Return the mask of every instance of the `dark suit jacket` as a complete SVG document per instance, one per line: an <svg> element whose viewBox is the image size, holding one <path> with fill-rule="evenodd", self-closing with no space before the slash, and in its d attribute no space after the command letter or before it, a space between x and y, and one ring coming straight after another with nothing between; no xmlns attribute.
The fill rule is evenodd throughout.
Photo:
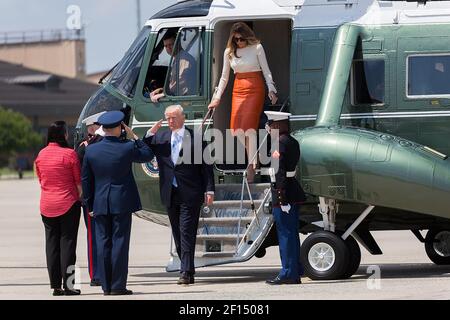
<svg viewBox="0 0 450 320"><path fill-rule="evenodd" d="M306 199L305 194L299 183L295 177L289 178L286 177L286 172L295 171L300 157L300 147L298 141L289 134L282 134L279 139L279 150L280 155L279 162L279 168L276 174L276 180L275 184L272 184L272 202L274 206L284 205L304 202Z"/></svg>
<svg viewBox="0 0 450 320"><path fill-rule="evenodd" d="M135 212L141 209L141 204L139 195L132 171L132 163L135 162L143 163L151 161L153 155L150 149L140 140L134 142L129 140L121 140L115 137L106 137L101 141L87 147L83 163L82 176L82 182L84 203L88 206L89 211L93 211L95 215L120 214L126 214Z"/></svg>
<svg viewBox="0 0 450 320"><path fill-rule="evenodd" d="M199 156L199 152L204 150L205 144L202 142L198 151L194 143L194 134L191 129L185 128L185 133L178 163L175 165L172 161L171 156L171 136L172 132L170 130L157 132L156 135L143 139L151 148L157 159L159 170L159 177L161 201L167 207L171 207L171 198L173 177L175 176L182 201L187 204L191 204L196 206L203 203L205 191L215 191L214 176L212 165L206 164L202 156ZM185 157L190 159L190 163L179 163ZM196 151L198 159L200 163L194 163Z"/></svg>

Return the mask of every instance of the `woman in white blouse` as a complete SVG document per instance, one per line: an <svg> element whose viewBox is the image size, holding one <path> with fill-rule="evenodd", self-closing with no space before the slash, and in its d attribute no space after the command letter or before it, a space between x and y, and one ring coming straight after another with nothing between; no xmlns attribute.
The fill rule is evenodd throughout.
<svg viewBox="0 0 450 320"><path fill-rule="evenodd" d="M256 139L256 131L259 126L260 115L263 110L265 95L264 78L268 89L268 95L273 105L277 101L276 90L272 76L267 62L265 53L262 45L248 25L242 22L238 22L232 26L226 49L224 55L222 75L215 93L208 108L215 108L220 104L220 100L229 80L230 66L235 74L235 78L232 96L232 105L230 127L232 134L237 136L245 146L249 161L253 158L257 150ZM248 167L248 181L253 182L255 171L257 164L257 156ZM242 133L239 129L245 132L245 137Z"/></svg>

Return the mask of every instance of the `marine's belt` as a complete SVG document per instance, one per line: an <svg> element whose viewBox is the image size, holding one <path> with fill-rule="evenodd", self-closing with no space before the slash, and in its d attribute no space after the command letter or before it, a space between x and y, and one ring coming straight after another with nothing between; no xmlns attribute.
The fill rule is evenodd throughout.
<svg viewBox="0 0 450 320"><path fill-rule="evenodd" d="M291 178L295 177L296 173L296 170L292 171L286 172L286 176L287 178Z"/></svg>
<svg viewBox="0 0 450 320"><path fill-rule="evenodd" d="M271 182L274 183L275 183L275 172L274 168L270 168L269 170L269 174L271 178ZM288 171L286 172L286 176L287 178L291 178L295 177L296 173L296 170L292 171Z"/></svg>

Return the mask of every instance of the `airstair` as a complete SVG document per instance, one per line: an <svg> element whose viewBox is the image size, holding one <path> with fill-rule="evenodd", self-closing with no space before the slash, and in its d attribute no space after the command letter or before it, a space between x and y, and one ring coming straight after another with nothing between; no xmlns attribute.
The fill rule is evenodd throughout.
<svg viewBox="0 0 450 320"><path fill-rule="evenodd" d="M198 225L195 260L195 267L201 267L240 262L250 259L258 250L272 227L273 221L270 205L271 196L269 183L246 184L246 180L241 184L237 183L216 185L215 200L211 206L202 208ZM171 247L171 258L166 271L179 271L180 263L173 241Z"/></svg>

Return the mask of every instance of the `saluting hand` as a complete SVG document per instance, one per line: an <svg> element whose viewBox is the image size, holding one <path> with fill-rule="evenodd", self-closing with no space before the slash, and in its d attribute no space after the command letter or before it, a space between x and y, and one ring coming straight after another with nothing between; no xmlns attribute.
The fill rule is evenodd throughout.
<svg viewBox="0 0 450 320"><path fill-rule="evenodd" d="M137 135L133 132L131 128L127 126L123 121L122 124L122 125L125 130L127 134L127 136L131 138L131 137L135 140L139 139L138 138Z"/></svg>
<svg viewBox="0 0 450 320"><path fill-rule="evenodd" d="M154 135L161 127L162 125L163 119L160 120L149 130L150 134Z"/></svg>

